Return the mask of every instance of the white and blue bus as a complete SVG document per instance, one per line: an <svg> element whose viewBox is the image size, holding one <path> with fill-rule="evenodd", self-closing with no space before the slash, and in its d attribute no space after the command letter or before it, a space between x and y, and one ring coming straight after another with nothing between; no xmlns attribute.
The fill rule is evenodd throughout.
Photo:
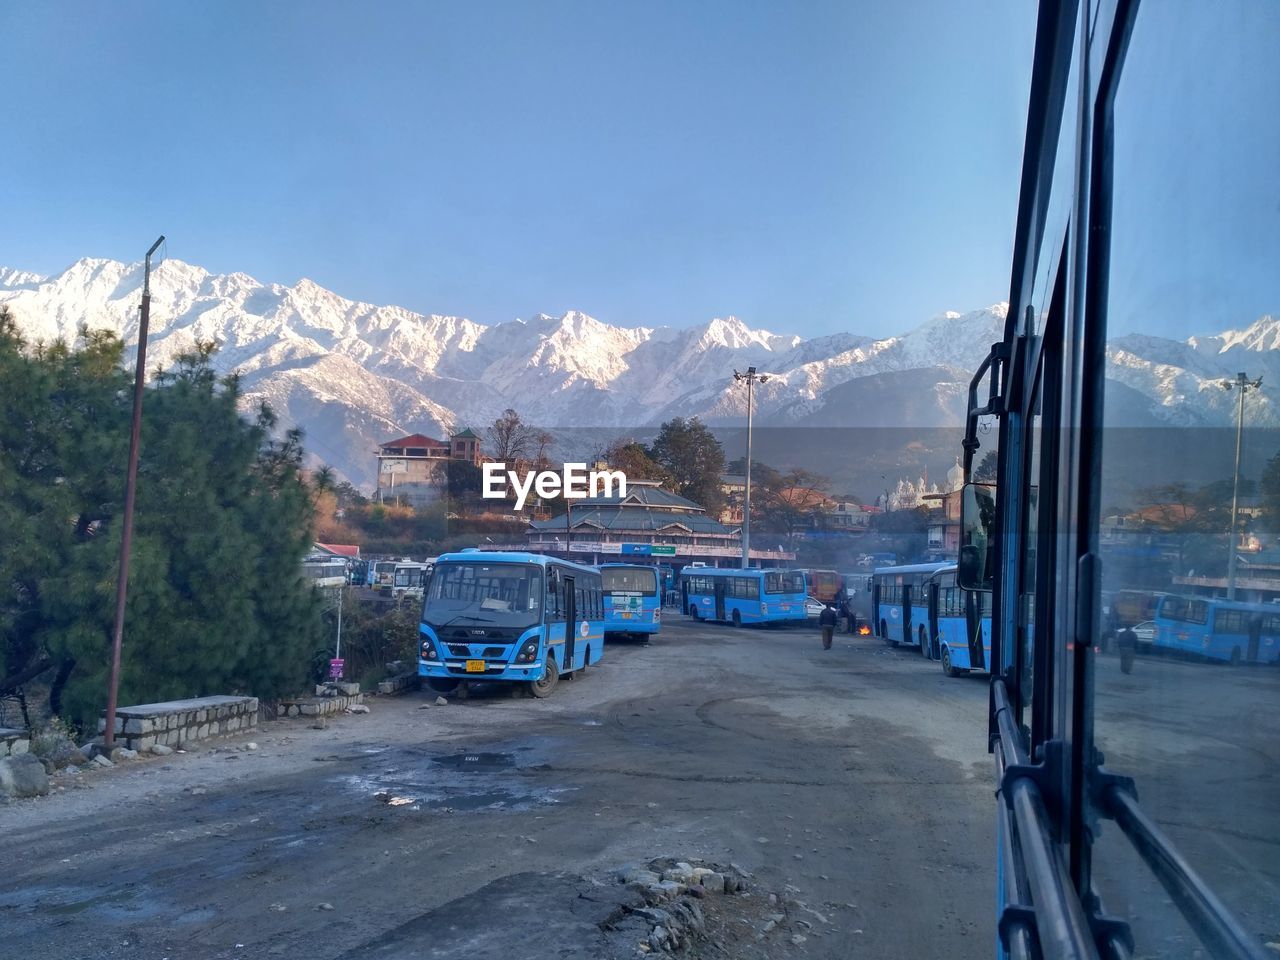
<svg viewBox="0 0 1280 960"><path fill-rule="evenodd" d="M458 691L464 697L471 682L511 681L528 684L534 697L548 697L561 676L583 670L603 657L604 609L600 570L530 553L503 553L469 550L438 557L427 588L420 624L419 674L438 692Z"/></svg>
<svg viewBox="0 0 1280 960"><path fill-rule="evenodd" d="M607 563L599 566L604 598L605 634L644 635L651 636L659 633L661 625L662 585L656 567L639 564Z"/></svg>
<svg viewBox="0 0 1280 960"><path fill-rule="evenodd" d="M734 625L806 621L806 582L802 571L753 568L744 569L700 567L684 569L681 576L682 609L691 617L702 620L728 622Z"/></svg>
<svg viewBox="0 0 1280 960"><path fill-rule="evenodd" d="M1280 609L1274 605L1238 602L1218 599L1166 595L1159 598L1156 608L1152 641L1155 648L1178 651L1234 664L1245 662L1274 663L1280 661Z"/></svg>

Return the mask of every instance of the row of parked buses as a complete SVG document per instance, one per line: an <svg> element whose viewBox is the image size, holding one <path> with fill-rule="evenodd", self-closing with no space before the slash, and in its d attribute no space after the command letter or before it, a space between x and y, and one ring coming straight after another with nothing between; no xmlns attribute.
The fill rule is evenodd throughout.
<svg viewBox="0 0 1280 960"><path fill-rule="evenodd" d="M974 670L989 671L991 659L991 616L990 595L962 590L957 584L957 564L945 562L876 568L870 579L870 604L872 628L875 635L892 644L915 646L926 659L938 661L947 677L956 677Z"/></svg>
<svg viewBox="0 0 1280 960"><path fill-rule="evenodd" d="M437 557L426 579L420 627L419 672L437 692L465 691L471 682L505 681L524 685L536 698L548 696L562 676L574 676L602 659L606 635L651 637L660 631L665 583L660 568L641 564L616 563L588 566L537 554L468 550ZM758 569L725 569L689 566L681 572L679 594L682 611L697 619L741 625L806 621L814 597L832 603L847 580L833 571ZM381 574L378 561L370 565L373 577Z"/></svg>

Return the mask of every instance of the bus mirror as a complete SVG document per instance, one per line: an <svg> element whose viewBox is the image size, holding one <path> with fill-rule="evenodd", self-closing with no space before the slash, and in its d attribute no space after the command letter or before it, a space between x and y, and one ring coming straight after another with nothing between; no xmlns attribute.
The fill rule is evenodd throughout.
<svg viewBox="0 0 1280 960"><path fill-rule="evenodd" d="M961 519L961 541L957 569L959 585L965 590L990 592L993 587L994 572L992 568L995 509L995 486L987 484L969 483L963 487Z"/></svg>

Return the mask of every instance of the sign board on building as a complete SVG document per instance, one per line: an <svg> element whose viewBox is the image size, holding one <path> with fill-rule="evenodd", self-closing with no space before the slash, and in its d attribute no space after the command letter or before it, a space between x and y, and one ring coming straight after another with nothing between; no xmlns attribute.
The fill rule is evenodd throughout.
<svg viewBox="0 0 1280 960"><path fill-rule="evenodd" d="M615 543L589 542L574 542L569 545L570 552L580 552L610 554L618 554L622 552L622 545Z"/></svg>
<svg viewBox="0 0 1280 960"><path fill-rule="evenodd" d="M399 459L395 460L387 459L381 460L380 472L384 474L399 473L407 472L407 464L405 460Z"/></svg>
<svg viewBox="0 0 1280 960"><path fill-rule="evenodd" d="M650 552L654 555L662 555L673 556L676 552L676 547L673 545L652 545Z"/></svg>
<svg viewBox="0 0 1280 960"><path fill-rule="evenodd" d="M648 544L643 544L623 543L621 552L625 555L650 555L652 551L652 545Z"/></svg>

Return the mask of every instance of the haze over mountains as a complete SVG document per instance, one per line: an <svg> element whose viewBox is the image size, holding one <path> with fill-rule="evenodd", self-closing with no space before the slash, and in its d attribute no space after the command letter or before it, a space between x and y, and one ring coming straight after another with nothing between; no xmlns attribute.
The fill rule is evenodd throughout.
<svg viewBox="0 0 1280 960"><path fill-rule="evenodd" d="M756 390L757 425L819 428L887 427L926 432L962 424L967 379L1002 333L1006 304L935 317L900 335L877 337L847 333L807 339L750 328L732 316L689 327L615 327L578 312L484 325L467 320L351 301L304 279L292 286L262 283L242 273L215 275L195 265L169 259L153 269L149 368L164 365L198 338L218 341L217 367L241 372L246 404L266 398L285 422L305 428L308 449L359 485L373 482L372 452L378 443L411 431L437 436L468 425L481 431L507 407L564 438L558 456L588 457L585 438L644 433L670 416L698 416L714 426L739 428L745 412L745 391L732 381L732 371L753 365L774 375ZM1280 387L1280 321L1265 315L1246 327L1182 341L1146 335L1117 336L1108 349L1108 419L1125 427L1233 425L1235 397L1217 383L1241 369ZM0 303L8 303L28 339L73 339L80 324L111 329L136 343L142 265L86 257L51 278L0 266ZM1249 396L1249 422L1260 427L1280 427L1277 409L1263 390Z"/></svg>

